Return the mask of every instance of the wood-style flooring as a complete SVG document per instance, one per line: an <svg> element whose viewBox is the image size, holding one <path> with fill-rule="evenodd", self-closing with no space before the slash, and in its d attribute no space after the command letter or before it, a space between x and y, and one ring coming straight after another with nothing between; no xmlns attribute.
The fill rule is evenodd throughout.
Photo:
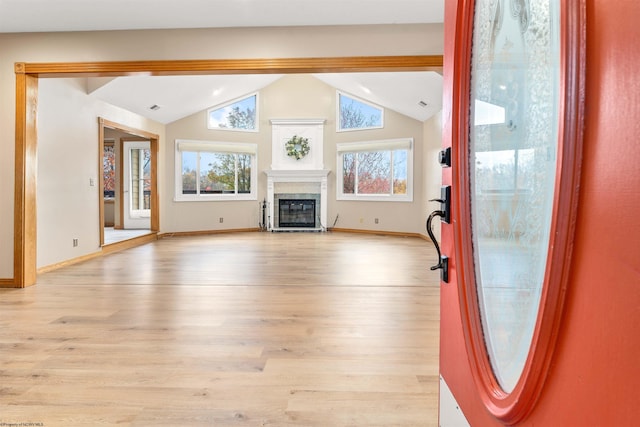
<svg viewBox="0 0 640 427"><path fill-rule="evenodd" d="M40 423L44 426L366 426L437 426L439 317L439 276L428 268L437 262L432 244L418 238L341 233L253 233L165 238L146 245L91 260L40 275L36 286L24 289L0 289L0 423Z"/></svg>

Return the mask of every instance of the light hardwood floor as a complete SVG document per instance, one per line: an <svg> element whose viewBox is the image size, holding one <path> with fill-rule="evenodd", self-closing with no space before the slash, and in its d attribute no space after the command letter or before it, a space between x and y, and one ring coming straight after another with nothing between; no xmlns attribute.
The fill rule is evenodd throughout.
<svg viewBox="0 0 640 427"><path fill-rule="evenodd" d="M170 238L40 275L36 286L24 289L0 289L0 423L41 423L45 426L364 426L437 426L439 314L438 275L428 269L437 260L432 245L422 239L342 233L242 233Z"/></svg>

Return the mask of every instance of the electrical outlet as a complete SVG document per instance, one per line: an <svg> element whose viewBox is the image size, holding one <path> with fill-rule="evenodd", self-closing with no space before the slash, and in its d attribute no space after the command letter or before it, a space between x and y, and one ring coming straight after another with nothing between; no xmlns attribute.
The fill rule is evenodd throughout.
<svg viewBox="0 0 640 427"><path fill-rule="evenodd" d="M363 223L364 222L364 218L361 217L359 220L360 223Z"/></svg>
<svg viewBox="0 0 640 427"><path fill-rule="evenodd" d="M72 242L73 246L73 247L77 247L79 242L78 239L79 238L73 238Z"/></svg>
<svg viewBox="0 0 640 427"><path fill-rule="evenodd" d="M220 217L219 219L219 223L223 223L223 217Z"/></svg>
<svg viewBox="0 0 640 427"><path fill-rule="evenodd" d="M377 218L374 219L375 224L378 224L379 223L379 219Z"/></svg>

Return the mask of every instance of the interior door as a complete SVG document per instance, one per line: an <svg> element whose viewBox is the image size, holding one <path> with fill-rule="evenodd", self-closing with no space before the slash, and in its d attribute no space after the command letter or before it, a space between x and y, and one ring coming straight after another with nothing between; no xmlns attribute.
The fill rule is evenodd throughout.
<svg viewBox="0 0 640 427"><path fill-rule="evenodd" d="M583 69L580 65L584 46L583 1L513 0L446 1L444 144L440 158L443 169L443 186L438 213L442 218L442 257L434 268L442 273L440 370L441 374L440 423L441 427L514 425L525 422L534 409L545 386L562 318L563 306L572 254L581 153Z"/></svg>
<svg viewBox="0 0 640 427"><path fill-rule="evenodd" d="M123 208L124 213L123 224L125 229L150 229L151 205L151 154L149 141L125 141L123 145L123 189L124 187Z"/></svg>

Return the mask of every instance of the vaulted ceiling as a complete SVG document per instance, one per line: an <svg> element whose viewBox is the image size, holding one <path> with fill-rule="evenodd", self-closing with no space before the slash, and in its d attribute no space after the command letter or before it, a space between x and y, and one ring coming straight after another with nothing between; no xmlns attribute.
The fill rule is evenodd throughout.
<svg viewBox="0 0 640 427"><path fill-rule="evenodd" d="M339 25L400 24L443 23L444 15L444 0L166 0L0 0L0 33L148 29ZM164 124L257 90L271 83L281 76L275 75L207 76L123 77L112 79L90 79L88 86L91 95ZM403 73L372 73L320 74L314 75L335 88L419 120L424 121L441 109L442 77L434 72L407 72ZM149 109L153 105L159 105L159 109Z"/></svg>
<svg viewBox="0 0 640 427"><path fill-rule="evenodd" d="M159 122L166 124L195 113L257 91L282 77L282 75L262 74L237 76L231 75L132 77L123 77L106 81L99 79L98 83L106 83L92 90L91 95L112 104ZM442 99L442 76L434 72L398 72L396 73L369 73L313 74L319 79L341 91L421 121L426 120L441 109ZM90 91L97 85L90 79Z"/></svg>

